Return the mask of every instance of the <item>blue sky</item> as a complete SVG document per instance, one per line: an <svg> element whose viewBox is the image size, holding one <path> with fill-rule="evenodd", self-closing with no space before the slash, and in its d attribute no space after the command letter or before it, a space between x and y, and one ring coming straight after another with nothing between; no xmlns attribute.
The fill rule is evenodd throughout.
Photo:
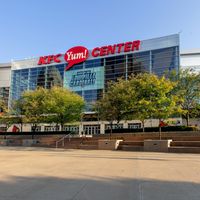
<svg viewBox="0 0 200 200"><path fill-rule="evenodd" d="M77 45L82 45L88 48L133 40L138 39L143 40L180 32L181 40L181 49L200 48L200 0L102 0L100 1L90 0L15 0L0 0L0 21L1 29L0 38L0 63L5 62L10 62L11 59L20 59L58 53L65 53L67 49Z"/></svg>

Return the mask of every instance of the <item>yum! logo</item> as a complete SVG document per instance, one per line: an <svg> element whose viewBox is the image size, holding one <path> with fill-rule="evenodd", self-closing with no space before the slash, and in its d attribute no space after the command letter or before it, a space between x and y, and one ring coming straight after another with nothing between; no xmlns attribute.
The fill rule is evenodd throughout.
<svg viewBox="0 0 200 200"><path fill-rule="evenodd" d="M75 46L77 47L70 48L65 54L64 58L68 63L68 67L67 65L66 70L68 70L75 64L77 64L83 62L88 58L89 54L89 53L88 49L82 46Z"/></svg>

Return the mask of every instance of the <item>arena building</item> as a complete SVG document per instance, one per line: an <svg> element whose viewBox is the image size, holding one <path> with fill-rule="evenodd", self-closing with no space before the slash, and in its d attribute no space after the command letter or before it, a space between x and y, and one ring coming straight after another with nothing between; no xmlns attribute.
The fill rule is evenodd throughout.
<svg viewBox="0 0 200 200"><path fill-rule="evenodd" d="M192 49L190 50L186 50L181 52L180 57L181 55L180 64L182 70L188 69L192 72L196 73L200 73L200 49Z"/></svg>
<svg viewBox="0 0 200 200"><path fill-rule="evenodd" d="M110 44L88 50L86 47L80 46L73 47L62 53L59 52L53 55L43 55L37 58L28 59L13 61L11 63L11 71L5 73L9 74L9 78L7 80L7 84L4 88L10 88L9 97L9 104L11 105L12 101L18 99L25 90L33 90L39 87L50 88L53 86L60 86L74 91L85 99L87 104L86 109L86 113L92 116L91 108L91 104L100 98L107 85L108 81L114 81L121 77L127 79L129 75L144 72L154 73L160 76L169 71L174 70L179 71L180 62L179 43L179 34L174 34L168 36L145 40L138 40L138 38L133 38L133 40L114 44ZM88 122L81 122L81 125L70 125L66 126L66 130L76 130L80 132L84 131L89 134L102 133L109 128L109 124L106 122L91 121L93 117L90 117ZM122 122L119 126L126 128L133 128L140 127L141 123L136 120L134 121L126 122ZM57 127L47 126L38 128L38 130L53 130ZM146 126L154 126L152 121L148 121ZM5 76L3 75L0 77L3 81ZM3 69L0 65L0 73Z"/></svg>
<svg viewBox="0 0 200 200"><path fill-rule="evenodd" d="M8 105L9 95L10 82L11 74L11 63L3 63L1 64L0 65L0 98L2 98ZM1 109L0 107L0 111L1 113Z"/></svg>
<svg viewBox="0 0 200 200"><path fill-rule="evenodd" d="M33 90L39 86L46 88L50 88L56 85L64 87L74 91L83 97L88 104L99 99L106 86L107 82L111 80L115 80L120 77L127 78L129 75L144 72L154 73L158 75L162 75L167 71L174 70L179 71L179 34L172 35L143 41L137 40L100 47L96 47L89 51L87 48L78 46L70 49L64 54L59 53L55 55L42 56L39 58L28 59L19 61L12 61L11 73L10 102L19 98L23 91L28 90Z"/></svg>

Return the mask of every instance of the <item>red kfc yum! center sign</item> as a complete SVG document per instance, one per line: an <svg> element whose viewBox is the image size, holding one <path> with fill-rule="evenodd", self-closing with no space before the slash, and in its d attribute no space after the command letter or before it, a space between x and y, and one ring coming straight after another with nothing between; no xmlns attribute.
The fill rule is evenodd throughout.
<svg viewBox="0 0 200 200"><path fill-rule="evenodd" d="M140 49L140 44L141 44L140 40L134 40L136 41L122 43L111 45L99 47L95 47L91 52L86 48L82 46L76 46L69 49L64 55L62 54L50 55L46 56L42 56L39 58L38 65L47 65L53 63L59 63L61 62L61 58L64 57L64 60L68 63L66 69L67 70L68 70L73 67L73 65L80 63L81 63L87 60L89 56L89 54L91 54L90 56L95 58L100 57L117 54L131 52L136 51Z"/></svg>

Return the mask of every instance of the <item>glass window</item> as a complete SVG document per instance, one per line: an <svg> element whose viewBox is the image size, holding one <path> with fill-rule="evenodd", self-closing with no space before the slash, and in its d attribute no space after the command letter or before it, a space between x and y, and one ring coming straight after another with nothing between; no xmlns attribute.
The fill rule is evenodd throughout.
<svg viewBox="0 0 200 200"><path fill-rule="evenodd" d="M79 63L81 64L76 64L71 68L69 69L72 70L83 69L83 63Z"/></svg>
<svg viewBox="0 0 200 200"><path fill-rule="evenodd" d="M114 81L115 81L120 77L125 77L126 71L126 59L125 55L121 56L116 56L105 58L105 83L107 86L107 82L111 80Z"/></svg>
<svg viewBox="0 0 200 200"><path fill-rule="evenodd" d="M64 71L62 66L60 69L60 66L49 66L48 68L47 66L46 82L46 88L50 88L54 86L61 86L59 87L63 86L63 77Z"/></svg>
<svg viewBox="0 0 200 200"><path fill-rule="evenodd" d="M44 131L53 131L51 132L55 131L59 131L60 129L61 128L57 125L58 126L46 126L44 127Z"/></svg>
<svg viewBox="0 0 200 200"><path fill-rule="evenodd" d="M138 53L132 54L128 54L128 58L127 69L128 67L127 72L129 77L132 74L137 74L143 72L149 72L150 70L149 71L150 63L150 53L149 51L147 52Z"/></svg>
<svg viewBox="0 0 200 200"><path fill-rule="evenodd" d="M78 134L79 132L79 126L77 125L65 125L64 127L64 131L68 131Z"/></svg>
<svg viewBox="0 0 200 200"><path fill-rule="evenodd" d="M99 90L85 90L84 93L83 98L84 96L85 101L89 102L93 102L101 98L103 90L101 89L97 89Z"/></svg>
<svg viewBox="0 0 200 200"><path fill-rule="evenodd" d="M63 64L59 64L61 65L55 65L39 67L31 68L30 69L14 70L12 71L11 82L11 94L10 92L11 97L11 101L14 100L19 99L23 91L28 90L33 90L37 88L38 87L50 88L53 86L63 86L63 78L65 65Z"/></svg>
<svg viewBox="0 0 200 200"><path fill-rule="evenodd" d="M152 72L160 76L172 70L178 70L178 58L179 54L178 51L178 47L171 47L173 48L168 48L157 50L152 51Z"/></svg>
<svg viewBox="0 0 200 200"><path fill-rule="evenodd" d="M85 68L90 68L103 66L104 64L103 59L96 59L92 60L89 60L85 62Z"/></svg>
<svg viewBox="0 0 200 200"><path fill-rule="evenodd" d="M128 128L131 129L136 129L141 128L141 123L128 123Z"/></svg>
<svg viewBox="0 0 200 200"><path fill-rule="evenodd" d="M100 134L100 125L84 125L83 128L83 133L87 135Z"/></svg>
<svg viewBox="0 0 200 200"><path fill-rule="evenodd" d="M123 129L123 124L112 124L112 129ZM105 124L105 130L111 129L111 125L109 124Z"/></svg>

